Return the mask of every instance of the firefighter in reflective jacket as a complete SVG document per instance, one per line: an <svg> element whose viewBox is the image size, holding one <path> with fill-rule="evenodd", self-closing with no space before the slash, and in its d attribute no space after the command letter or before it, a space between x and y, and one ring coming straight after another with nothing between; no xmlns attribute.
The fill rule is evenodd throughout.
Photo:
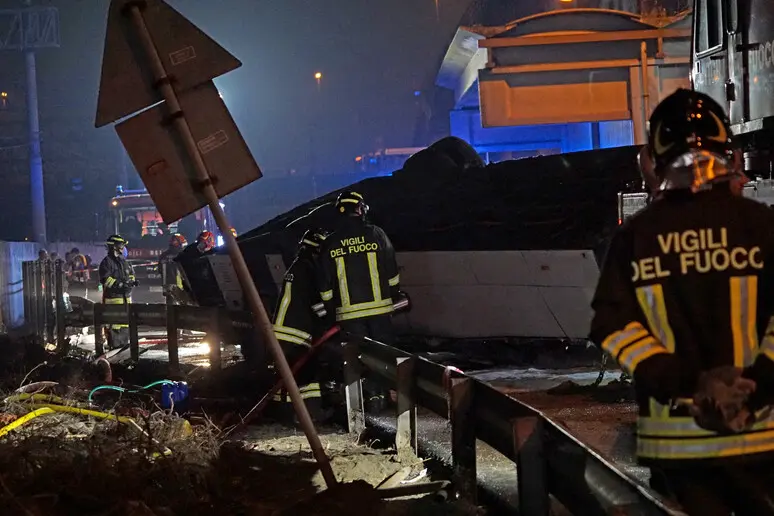
<svg viewBox="0 0 774 516"><path fill-rule="evenodd" d="M338 225L321 246L317 277L321 295L330 321L335 320L344 334L364 336L386 344L392 344L394 340L391 318L394 300L399 296L399 275L393 246L382 228L367 223L365 219L369 208L360 192L344 191L337 198L335 207L340 216ZM368 409L378 411L382 409L386 400L386 391L379 385L366 378L363 387Z"/></svg>
<svg viewBox="0 0 774 516"><path fill-rule="evenodd" d="M674 495L690 515L774 515L774 419L769 406L774 400L774 324L770 324L774 298L774 216L768 207L738 194L745 179L739 151L731 145L731 130L722 108L706 95L679 89L655 109L650 120L647 151L652 159L641 160L643 177L654 195L651 203L622 226L611 242L592 303L594 312L590 337L633 378L639 410L636 452L641 463L651 466L653 487Z"/></svg>
<svg viewBox="0 0 774 516"><path fill-rule="evenodd" d="M296 257L284 276L282 291L274 315L274 332L291 366L309 351L313 340L325 329L313 306L320 303L320 297L316 287L315 274L315 267L321 245L327 235L320 229L310 229L305 232L300 241ZM297 380L302 395L313 418L318 420L322 414L320 385L316 373L316 361L312 359L297 373ZM274 396L274 401L281 402L286 406L281 409L286 417L294 413L289 397L285 391Z"/></svg>
<svg viewBox="0 0 774 516"><path fill-rule="evenodd" d="M365 221L368 209L362 195L353 191L345 191L338 196L334 207L341 216L338 225L321 246L317 277L322 299L326 306L327 313L333 315L344 332L365 336L388 344L393 342L391 316L393 309L393 297L399 294L399 275L394 250L389 239L382 229Z"/></svg>
<svg viewBox="0 0 774 516"><path fill-rule="evenodd" d="M170 238L169 247L160 257L159 262L159 269L162 279L163 294L166 298L168 304L179 304L185 299L186 295L184 291L183 277L178 264L175 259L187 245L187 241L183 235L176 233Z"/></svg>
<svg viewBox="0 0 774 516"><path fill-rule="evenodd" d="M128 242L119 235L112 235L106 240L107 255L99 265L99 276L102 287L104 304L126 304L131 303L131 294L133 287L138 285L133 269L124 257L123 252ZM114 349L128 344L128 325L110 325L107 332L107 341L108 349Z"/></svg>

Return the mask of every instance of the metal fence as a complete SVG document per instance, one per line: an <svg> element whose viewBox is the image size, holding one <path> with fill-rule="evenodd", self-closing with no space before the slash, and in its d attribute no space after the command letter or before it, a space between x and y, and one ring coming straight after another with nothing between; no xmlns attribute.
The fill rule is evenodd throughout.
<svg viewBox="0 0 774 516"><path fill-rule="evenodd" d="M683 513L664 502L537 410L497 390L491 386L452 369L369 339L357 339L345 345L345 381L349 432L360 432L366 427L361 382L363 367L394 387L397 393L396 447L417 449L417 406L421 406L448 420L451 427L453 481L460 495L475 502L477 488L476 465L476 439L481 440L515 463L518 481L519 514L523 516L549 515L550 494L574 514L590 515L623 514L652 515L679 515Z"/></svg>
<svg viewBox="0 0 774 516"><path fill-rule="evenodd" d="M243 332L252 328L252 318L248 312L228 311L222 308L157 304L134 304L108 305L91 302L82 298L76 303L68 296L62 260L53 263L36 261L23 263L23 285L25 317L28 327L40 345L47 346L61 356L67 355L70 349L70 342L65 331L67 327L75 328L94 327L95 343L95 353L99 356L105 352L103 329L110 325L127 325L129 329L129 346L131 358L136 361L140 358L139 327L166 329L168 359L172 369L179 368L178 330L191 330L205 332L210 343L210 365L214 370L221 367L221 346L222 336L229 336L235 332Z"/></svg>

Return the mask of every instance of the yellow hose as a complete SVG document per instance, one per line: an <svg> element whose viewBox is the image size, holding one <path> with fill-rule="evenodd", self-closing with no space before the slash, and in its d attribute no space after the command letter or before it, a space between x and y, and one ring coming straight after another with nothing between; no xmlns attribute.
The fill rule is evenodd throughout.
<svg viewBox="0 0 774 516"><path fill-rule="evenodd" d="M31 405L36 408L48 408L54 411L59 412L71 413L86 416L109 420L114 420L124 424L130 424L134 422L132 418L124 416L117 416L113 414L76 407L45 403L35 403Z"/></svg>
<svg viewBox="0 0 774 516"><path fill-rule="evenodd" d="M8 433L23 425L29 421L39 416L55 412L52 409L47 407L43 407L33 411L17 419L11 423L0 429L0 437L4 436Z"/></svg>
<svg viewBox="0 0 774 516"><path fill-rule="evenodd" d="M37 409L25 415L0 430L0 437L1 437L30 420L40 415L56 412L70 413L85 416L99 418L105 420L114 420L120 423L133 426L144 435L160 446L163 446L164 450L162 453L154 452L151 457L156 458L162 455L167 456L173 454L170 449L148 435L133 418L125 416L118 416L109 413L71 406L63 405L59 403L67 403L64 399L56 396L43 394L20 394L6 398L5 402L20 401L25 401L29 400L43 402L30 404ZM185 435L191 435L192 431L189 421L185 421L184 429L183 431Z"/></svg>

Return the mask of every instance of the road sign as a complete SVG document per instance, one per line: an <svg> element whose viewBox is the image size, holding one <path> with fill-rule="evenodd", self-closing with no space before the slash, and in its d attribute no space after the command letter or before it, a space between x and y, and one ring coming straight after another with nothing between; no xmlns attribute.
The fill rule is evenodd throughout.
<svg viewBox="0 0 774 516"><path fill-rule="evenodd" d="M101 127L164 100L161 94L154 86L153 75L143 58L142 46L128 16L124 14L126 5L131 0L112 0L108 16L108 24L103 55L102 70L95 127ZM145 0L142 16L175 91L181 93L242 66L241 62L174 9L161 0Z"/></svg>
<svg viewBox="0 0 774 516"><path fill-rule="evenodd" d="M170 9L160 0L112 0L110 13L105 62L103 71L97 127L142 108L141 104L160 97L149 92L149 84L156 88L165 102L140 114L117 127L119 135L165 221L172 222L206 203L222 234L236 274L253 317L260 341L266 342L289 394L295 411L328 487L336 486L337 481L287 360L277 339L246 262L218 198L260 177L260 173L211 81L218 59L213 58L208 66L197 66L199 51L190 38L192 25L180 16L170 18ZM130 74L121 80L134 80L134 87L144 87L143 93L130 92L126 85L115 83L123 72L118 69L127 65L120 61L121 56L133 65ZM131 55L114 51L122 46L119 35L131 42L136 33L141 53ZM120 17L124 12L131 21L131 31L125 31L125 24ZM122 98L120 92L133 96L132 103ZM133 50L131 43L124 46L124 52ZM205 70L209 79L201 80ZM199 43L207 37L200 33ZM139 68L144 61L149 66Z"/></svg>
<svg viewBox="0 0 774 516"><path fill-rule="evenodd" d="M208 201L198 186L193 162L188 156L173 125L166 122L169 114L167 104L163 103L117 125L115 129L165 223L171 223L207 205ZM179 95L180 105L214 185L218 197L222 197L260 178L261 172L214 84L210 81Z"/></svg>

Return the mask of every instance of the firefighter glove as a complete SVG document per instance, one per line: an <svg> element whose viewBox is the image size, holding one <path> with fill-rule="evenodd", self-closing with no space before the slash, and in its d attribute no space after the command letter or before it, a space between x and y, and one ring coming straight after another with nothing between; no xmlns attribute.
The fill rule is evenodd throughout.
<svg viewBox="0 0 774 516"><path fill-rule="evenodd" d="M755 391L756 385L754 381L742 377L742 369L731 366L722 366L701 373L690 410L698 426L708 430L724 434L741 432L750 427L755 421L755 417L748 405L749 396Z"/></svg>

